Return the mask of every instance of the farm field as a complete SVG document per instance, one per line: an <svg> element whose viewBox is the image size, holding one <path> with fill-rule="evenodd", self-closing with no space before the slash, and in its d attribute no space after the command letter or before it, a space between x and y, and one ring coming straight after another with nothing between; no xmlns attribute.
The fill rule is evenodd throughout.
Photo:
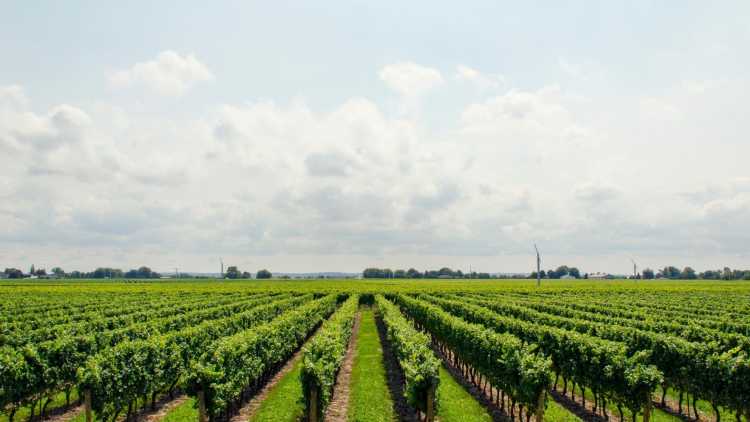
<svg viewBox="0 0 750 422"><path fill-rule="evenodd" d="M331 420L370 421L411 420L470 421L474 420L565 421L587 420L642 421L703 420L750 421L750 282L544 281L542 288L526 280L316 280L139 282L67 281L61 282L1 282L0 287L0 401L3 421L128 421L261 420L266 421Z"/></svg>

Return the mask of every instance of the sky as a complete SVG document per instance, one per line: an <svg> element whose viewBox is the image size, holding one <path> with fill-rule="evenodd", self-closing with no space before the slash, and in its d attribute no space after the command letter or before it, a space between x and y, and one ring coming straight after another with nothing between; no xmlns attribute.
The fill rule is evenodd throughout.
<svg viewBox="0 0 750 422"><path fill-rule="evenodd" d="M585 271L629 272L634 258L640 267L750 268L750 43L750 2L656 1L434 2L289 1L19 2L0 0L0 267L36 267L90 270L103 265L126 269L144 265L160 271L219 271L219 260L252 272L261 268L284 272L359 271L368 266L425 269L445 266L491 272L529 272L535 268L534 242L541 248L544 269L567 264Z"/></svg>

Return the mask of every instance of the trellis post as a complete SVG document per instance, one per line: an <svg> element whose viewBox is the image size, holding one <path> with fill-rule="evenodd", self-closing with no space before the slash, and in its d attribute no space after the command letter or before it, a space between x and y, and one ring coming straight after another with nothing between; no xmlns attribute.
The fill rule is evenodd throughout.
<svg viewBox="0 0 750 422"><path fill-rule="evenodd" d="M92 399L91 390L87 388L84 392L84 398L85 416L86 422L93 422L92 411Z"/></svg>
<svg viewBox="0 0 750 422"><path fill-rule="evenodd" d="M427 392L426 415L426 422L434 422L434 416L435 386L431 385Z"/></svg>
<svg viewBox="0 0 750 422"><path fill-rule="evenodd" d="M309 413L308 418L309 422L318 422L318 389L314 386L312 386L310 392L310 400Z"/></svg>
<svg viewBox="0 0 750 422"><path fill-rule="evenodd" d="M198 422L208 422L208 418L206 408L205 394L203 390L198 391L197 395L199 411L198 414Z"/></svg>
<svg viewBox="0 0 750 422"><path fill-rule="evenodd" d="M542 422L543 420L544 415L545 411L545 407L546 391L542 391L542 392L539 397L536 409L536 422Z"/></svg>

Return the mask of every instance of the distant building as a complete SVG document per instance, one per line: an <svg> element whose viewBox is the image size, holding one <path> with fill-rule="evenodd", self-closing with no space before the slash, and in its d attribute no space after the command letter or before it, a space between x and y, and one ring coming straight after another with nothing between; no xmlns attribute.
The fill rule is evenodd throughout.
<svg viewBox="0 0 750 422"><path fill-rule="evenodd" d="M610 274L606 273L598 272L594 272L596 273L589 273L588 278L591 279L609 279L613 278Z"/></svg>
<svg viewBox="0 0 750 422"><path fill-rule="evenodd" d="M561 275L560 279L564 280L568 280L575 279L577 278L569 274L567 274L562 276Z"/></svg>

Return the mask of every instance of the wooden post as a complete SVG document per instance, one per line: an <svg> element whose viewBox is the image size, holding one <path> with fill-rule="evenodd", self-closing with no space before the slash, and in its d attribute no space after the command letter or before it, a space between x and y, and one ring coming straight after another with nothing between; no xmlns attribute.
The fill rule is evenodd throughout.
<svg viewBox="0 0 750 422"><path fill-rule="evenodd" d="M537 405L536 412L536 422L542 422L543 420L544 415L545 411L545 405L546 391L542 391L539 398Z"/></svg>
<svg viewBox="0 0 750 422"><path fill-rule="evenodd" d="M426 422L434 422L434 412L435 390L435 386L433 385L428 389L427 396L427 400L426 407L427 411L426 416Z"/></svg>
<svg viewBox="0 0 750 422"><path fill-rule="evenodd" d="M86 422L93 422L92 411L92 399L91 390L88 389L84 391L84 396L85 416Z"/></svg>
<svg viewBox="0 0 750 422"><path fill-rule="evenodd" d="M205 395L204 391L200 390L202 391L198 391L197 395L199 411L198 418L198 422L208 422L208 418L206 408Z"/></svg>
<svg viewBox="0 0 750 422"><path fill-rule="evenodd" d="M310 422L318 422L318 389L313 385L310 392L310 400L309 413L308 417Z"/></svg>
<svg viewBox="0 0 750 422"><path fill-rule="evenodd" d="M650 422L651 412L651 403L650 401L644 406L643 415L643 422Z"/></svg>

